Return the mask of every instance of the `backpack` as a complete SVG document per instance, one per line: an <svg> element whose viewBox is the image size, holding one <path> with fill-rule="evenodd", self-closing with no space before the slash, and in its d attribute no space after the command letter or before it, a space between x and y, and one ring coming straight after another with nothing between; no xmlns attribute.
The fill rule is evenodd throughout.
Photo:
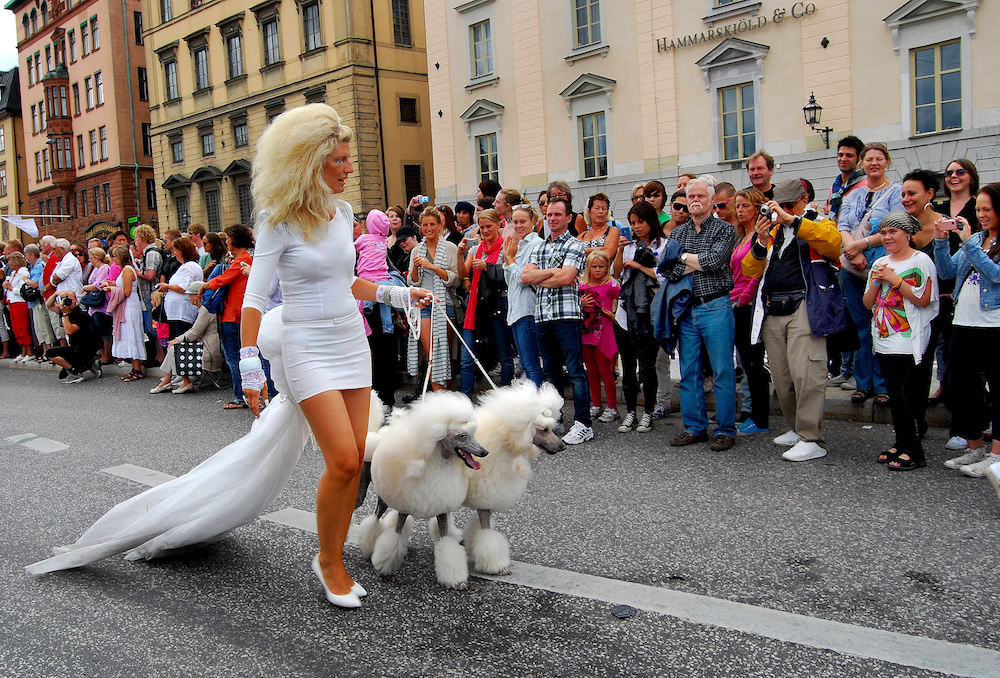
<svg viewBox="0 0 1000 678"><path fill-rule="evenodd" d="M153 245L143 251L140 261L139 267L143 273L146 269L146 259L147 255L151 250L159 253L161 259L159 264L156 269L156 275L155 282L158 282L162 271L169 257L166 251L163 248Z"/></svg>
<svg viewBox="0 0 1000 678"><path fill-rule="evenodd" d="M218 315L223 312L228 291L228 285L215 289L206 289L203 293L203 306L211 313ZM218 263L208 277L209 281L217 277L227 268L223 263Z"/></svg>

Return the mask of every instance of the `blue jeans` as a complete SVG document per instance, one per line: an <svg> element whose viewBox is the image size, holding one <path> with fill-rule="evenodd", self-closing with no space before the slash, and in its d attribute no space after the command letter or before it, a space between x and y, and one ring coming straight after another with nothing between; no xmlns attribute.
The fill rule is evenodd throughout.
<svg viewBox="0 0 1000 678"><path fill-rule="evenodd" d="M861 346L856 352L854 360L854 373L858 390L872 390L877 393L886 393L886 383L881 372L881 367L875 357L871 332L872 313L864 306L863 299L865 281L843 270L839 274L848 310L857 328Z"/></svg>
<svg viewBox="0 0 1000 678"><path fill-rule="evenodd" d="M513 364L513 351L511 329L506 323L505 314L498 317L487 319L480 318L477 324L477 330L463 329L463 339L468 346L475 350L475 333L492 331L496 346L497 356L501 366L501 386L509 385L513 378L514 369ZM471 399L473 395L477 370L473 357L463 345L461 357L461 391Z"/></svg>
<svg viewBox="0 0 1000 678"><path fill-rule="evenodd" d="M589 427L593 424L589 413L590 401L590 392L583 361L582 320L557 320L536 323L535 327L537 335L539 352L546 381L551 383L561 392L563 391L562 368L565 363L572 388L574 405L574 419Z"/></svg>
<svg viewBox="0 0 1000 678"><path fill-rule="evenodd" d="M679 353L681 376L680 387L682 421L687 432L697 435L706 432L709 424L702 376L702 359L701 344L705 344L714 374L717 425L715 434L735 437L736 402L735 375L733 356L735 344L735 323L729 297L723 296L701 305L694 306L681 320L679 326Z"/></svg>
<svg viewBox="0 0 1000 678"><path fill-rule="evenodd" d="M517 320L511 327L514 343L517 349L524 372L528 379L538 387L542 385L544 377L540 362L538 342L536 333L534 317L530 315Z"/></svg>
<svg viewBox="0 0 1000 678"><path fill-rule="evenodd" d="M220 322L220 341L226 361L232 375L234 399L242 404L244 395L242 388L239 366L241 344L240 323L228 322ZM262 367L265 375L269 399L278 393L271 378L269 362L261 356Z"/></svg>

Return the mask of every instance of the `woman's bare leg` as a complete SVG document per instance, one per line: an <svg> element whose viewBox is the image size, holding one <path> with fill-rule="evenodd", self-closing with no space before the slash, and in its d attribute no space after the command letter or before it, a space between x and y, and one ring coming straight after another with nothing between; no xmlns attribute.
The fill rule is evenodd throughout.
<svg viewBox="0 0 1000 678"><path fill-rule="evenodd" d="M357 497L370 402L370 388L341 391L328 391L306 399L299 404L311 428L323 455L326 466L317 489L317 528L320 545L320 565L328 588L335 594L347 594L354 583L343 564L343 548L352 519ZM353 436L343 435L346 430L353 431Z"/></svg>

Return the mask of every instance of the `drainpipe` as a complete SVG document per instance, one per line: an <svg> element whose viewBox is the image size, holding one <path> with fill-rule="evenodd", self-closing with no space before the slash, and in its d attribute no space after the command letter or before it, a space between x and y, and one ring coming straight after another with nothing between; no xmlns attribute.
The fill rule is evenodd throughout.
<svg viewBox="0 0 1000 678"><path fill-rule="evenodd" d="M139 189L139 166L137 160L137 152L134 129L134 109L131 74L130 57L130 50L131 46L130 42L129 29L127 21L127 13L126 0L122 0L123 20L123 31L125 39L125 53L127 74L128 92L128 96L130 119L132 123L131 128L131 145L133 156L134 185L136 205L136 218L141 216ZM123 225L125 232L129 232L127 219Z"/></svg>
<svg viewBox="0 0 1000 678"><path fill-rule="evenodd" d="M385 147L383 129L384 125L383 122L381 102L376 30L374 0L370 0L372 42L374 59L375 79L375 87L377 110L377 119L383 182L383 204L388 206L388 181L386 168Z"/></svg>

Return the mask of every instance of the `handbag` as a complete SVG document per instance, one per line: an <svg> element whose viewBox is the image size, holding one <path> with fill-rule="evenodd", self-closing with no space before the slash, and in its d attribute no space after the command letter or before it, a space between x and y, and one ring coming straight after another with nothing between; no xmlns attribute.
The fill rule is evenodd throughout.
<svg viewBox="0 0 1000 678"><path fill-rule="evenodd" d="M201 376L202 372L202 363L204 351L204 344L200 342L181 341L174 345L175 374L182 377L197 378Z"/></svg>
<svg viewBox="0 0 1000 678"><path fill-rule="evenodd" d="M89 308L94 308L102 306L106 303L107 295L103 290L89 290L80 298L79 305Z"/></svg>
<svg viewBox="0 0 1000 678"><path fill-rule="evenodd" d="M42 295L39 289L36 287L31 286L26 283L22 283L19 294L26 302L36 302L42 300Z"/></svg>

